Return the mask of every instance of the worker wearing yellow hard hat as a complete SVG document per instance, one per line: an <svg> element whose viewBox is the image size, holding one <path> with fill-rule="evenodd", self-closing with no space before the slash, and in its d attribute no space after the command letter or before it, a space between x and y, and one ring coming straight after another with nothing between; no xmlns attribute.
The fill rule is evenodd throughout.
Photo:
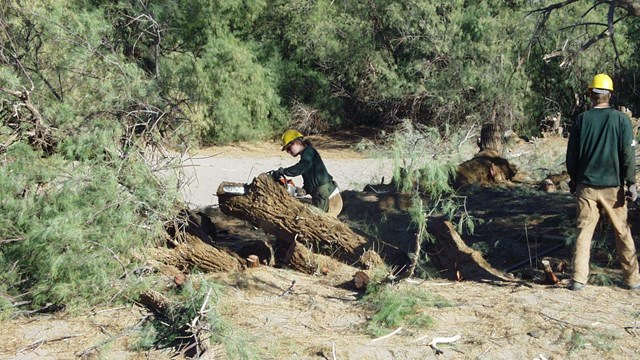
<svg viewBox="0 0 640 360"><path fill-rule="evenodd" d="M640 290L640 274L635 245L627 220L627 200L634 202L637 198L635 179L635 141L630 120L626 114L611 108L609 102L614 88L612 79L607 74L596 74L587 89L593 106L590 110L581 113L572 125L567 148L566 165L570 180L570 191L576 195L577 213L577 234L574 246L571 290L582 290L589 279L589 261L592 237L600 216L601 208L606 213L615 232L617 254L621 265L624 284L629 290Z"/></svg>
<svg viewBox="0 0 640 360"><path fill-rule="evenodd" d="M301 175L303 179L303 188L307 194L311 195L313 205L332 216L337 217L343 208L343 203L337 183L333 180L319 154L309 140L305 140L303 134L296 130L291 129L284 132L282 136L282 151L287 151L290 155L295 157L300 156L299 162L292 166L272 171L276 176L281 175L292 177Z"/></svg>
<svg viewBox="0 0 640 360"><path fill-rule="evenodd" d="M596 93L603 94L607 94L613 91L613 82L611 78L606 74L596 74L593 78L589 86L589 90Z"/></svg>

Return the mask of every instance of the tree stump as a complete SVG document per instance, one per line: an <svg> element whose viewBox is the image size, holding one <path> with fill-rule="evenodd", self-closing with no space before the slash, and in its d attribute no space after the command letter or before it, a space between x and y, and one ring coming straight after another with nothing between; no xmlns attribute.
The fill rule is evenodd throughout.
<svg viewBox="0 0 640 360"><path fill-rule="evenodd" d="M492 122L483 124L480 137L478 144L481 152L485 150L495 150L498 154L502 152L502 132L500 126Z"/></svg>
<svg viewBox="0 0 640 360"><path fill-rule="evenodd" d="M304 248L311 252L326 255L348 264L360 264L360 256L365 252L368 242L365 238L355 233L345 224L313 207L305 205L287 193L285 189L275 181L268 174L260 174L249 186L245 186L246 194L227 193L223 188L228 187L241 188L243 184L224 182L219 186L217 193L220 209L224 213L247 221L288 244L300 243L302 246L293 247L301 250L288 259L295 262L296 256L303 256ZM299 266L294 264L295 268L304 267L307 260L300 260Z"/></svg>

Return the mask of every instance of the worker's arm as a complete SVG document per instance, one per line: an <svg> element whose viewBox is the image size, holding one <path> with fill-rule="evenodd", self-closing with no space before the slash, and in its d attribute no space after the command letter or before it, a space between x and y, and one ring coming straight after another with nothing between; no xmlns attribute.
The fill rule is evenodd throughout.
<svg viewBox="0 0 640 360"><path fill-rule="evenodd" d="M621 145L621 157L620 161L622 181L628 186L635 184L635 156L636 142L633 136L633 132L630 120L623 114L621 114L622 118Z"/></svg>
<svg viewBox="0 0 640 360"><path fill-rule="evenodd" d="M571 181L576 181L578 173L579 161L579 130L581 117L578 117L574 122L571 127L567 148L566 159L566 167Z"/></svg>
<svg viewBox="0 0 640 360"><path fill-rule="evenodd" d="M300 156L300 161L296 164L290 167L283 169L283 174L289 177L293 177L301 175L308 171L312 166L312 152L303 150Z"/></svg>

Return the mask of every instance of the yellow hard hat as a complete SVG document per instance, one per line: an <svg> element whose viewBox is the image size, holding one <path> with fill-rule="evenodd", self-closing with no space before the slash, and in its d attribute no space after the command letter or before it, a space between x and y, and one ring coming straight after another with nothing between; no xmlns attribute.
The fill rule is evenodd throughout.
<svg viewBox="0 0 640 360"><path fill-rule="evenodd" d="M301 133L296 130L292 129L288 129L290 130L285 131L282 136L282 151L284 151L291 142L299 138L302 138L303 136Z"/></svg>
<svg viewBox="0 0 640 360"><path fill-rule="evenodd" d="M613 81L608 75L604 74L596 74L593 79L589 86L589 89L597 93L608 93L609 91L613 91Z"/></svg>

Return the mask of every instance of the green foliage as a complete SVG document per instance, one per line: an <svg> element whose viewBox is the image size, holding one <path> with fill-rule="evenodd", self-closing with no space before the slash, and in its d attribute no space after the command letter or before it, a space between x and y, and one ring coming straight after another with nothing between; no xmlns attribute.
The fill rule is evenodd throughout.
<svg viewBox="0 0 640 360"><path fill-rule="evenodd" d="M573 330L568 339L567 345L569 353L592 347L597 350L608 352L612 350L612 345L617 337L616 335L607 333L597 333L599 332L591 333L583 333Z"/></svg>
<svg viewBox="0 0 640 360"><path fill-rule="evenodd" d="M135 258L135 253L155 244L164 232L163 219L171 214L173 206L171 193L143 166L132 166L118 159L114 164L73 162L58 156L43 158L27 146L21 144L11 147L4 158L5 165L0 170L0 238L21 240L3 246L0 261L3 283L9 284L9 293L24 294L33 301L33 306L40 306L50 302L74 308L81 305L104 303L126 288L136 286L137 280L129 276L140 260Z"/></svg>
<svg viewBox="0 0 640 360"><path fill-rule="evenodd" d="M194 342L198 330L204 331L199 341L207 340L212 344L224 344L229 358L247 360L260 358L257 352L252 348L244 335L238 332L224 319L216 311L217 305L222 295L222 290L220 286L202 277L196 277L194 274L186 284L170 296L171 303L166 313L144 324L138 334L137 341L133 346L133 350L148 350L154 348L174 347L183 348L188 346ZM200 320L195 324L196 328L190 327L196 318Z"/></svg>
<svg viewBox="0 0 640 360"><path fill-rule="evenodd" d="M413 329L430 327L433 323L433 319L427 314L428 308L435 307L439 308L451 306L450 302L440 297L431 294L419 289L411 289L400 291L394 288L390 285L379 285L379 284L367 289L367 295L362 299L371 309L374 313L367 327L367 332L374 336L381 336L386 334L400 326Z"/></svg>
<svg viewBox="0 0 640 360"><path fill-rule="evenodd" d="M425 127L405 120L395 131L387 136L387 145L394 163L394 176L393 180L398 190L412 195L412 203L408 212L419 243L432 240L427 228L428 218L435 216L443 216L450 220L454 220L460 232L465 231L473 232L475 224L478 220L466 213L464 205L466 198L456 195L451 185L456 173L456 165L461 154L463 137L457 132L447 133L443 136L434 128ZM426 254L422 252L418 254L409 254L414 260L415 267L419 276L426 277L433 272Z"/></svg>

